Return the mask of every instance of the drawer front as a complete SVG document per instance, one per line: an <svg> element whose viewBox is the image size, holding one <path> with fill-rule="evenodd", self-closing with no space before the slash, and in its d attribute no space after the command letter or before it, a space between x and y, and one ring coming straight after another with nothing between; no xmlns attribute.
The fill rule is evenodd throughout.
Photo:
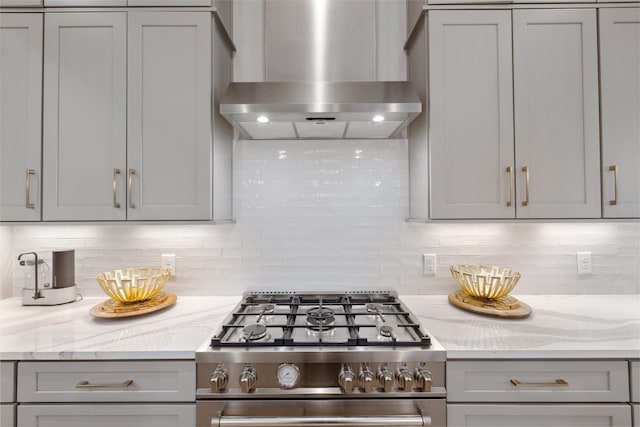
<svg viewBox="0 0 640 427"><path fill-rule="evenodd" d="M16 404L0 404L0 426L5 427L16 427L16 418L15 414L16 408Z"/></svg>
<svg viewBox="0 0 640 427"><path fill-rule="evenodd" d="M447 398L449 402L629 402L629 388L628 365L626 361L519 361L457 361L447 362Z"/></svg>
<svg viewBox="0 0 640 427"><path fill-rule="evenodd" d="M631 361L630 366L630 371L631 393L631 401L635 403L640 403L640 361Z"/></svg>
<svg viewBox="0 0 640 427"><path fill-rule="evenodd" d="M15 363L3 361L4 362L0 362L0 402L5 403L15 402Z"/></svg>
<svg viewBox="0 0 640 427"><path fill-rule="evenodd" d="M632 403L632 415L633 427L640 427L640 404L636 403Z"/></svg>
<svg viewBox="0 0 640 427"><path fill-rule="evenodd" d="M128 402L164 401L168 402L195 401L195 361L154 361L152 362L20 362L18 366L18 401L25 402Z"/></svg>
<svg viewBox="0 0 640 427"><path fill-rule="evenodd" d="M447 425L461 427L522 427L545 426L582 427L622 427L631 425L631 410L629 406L624 404L556 404L534 405L512 404L508 405L490 404L449 404L447 408Z"/></svg>
<svg viewBox="0 0 640 427"><path fill-rule="evenodd" d="M47 405L39 404L21 404L18 408L18 418L20 422L20 427L111 427L115 426L128 427L188 427L195 426L195 403L191 404L104 404L98 405L76 404L72 405L66 404Z"/></svg>

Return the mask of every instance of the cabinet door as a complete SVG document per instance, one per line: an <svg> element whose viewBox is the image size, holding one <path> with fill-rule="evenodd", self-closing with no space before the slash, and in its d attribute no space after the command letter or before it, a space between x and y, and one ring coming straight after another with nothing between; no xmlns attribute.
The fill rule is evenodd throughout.
<svg viewBox="0 0 640 427"><path fill-rule="evenodd" d="M640 8L603 9L599 10L601 94L602 146L603 204L603 217L640 217L640 50Z"/></svg>
<svg viewBox="0 0 640 427"><path fill-rule="evenodd" d="M44 172L44 206L43 219L48 220L125 220L126 126L126 12L114 13L47 13L45 17L44 126L43 138Z"/></svg>
<svg viewBox="0 0 640 427"><path fill-rule="evenodd" d="M459 427L541 427L545 426L554 427L594 427L631 426L631 408L626 404L540 404L536 405L518 404L505 405L497 404L447 404L447 425Z"/></svg>
<svg viewBox="0 0 640 427"><path fill-rule="evenodd" d="M182 427L195 426L195 403L185 404L76 404L72 405L66 404L22 404L18 406L18 418L20 427L111 427L115 426L124 427Z"/></svg>
<svg viewBox="0 0 640 427"><path fill-rule="evenodd" d="M129 48L128 55L128 177L129 181L128 220L211 220L211 15L207 12L129 12L128 21Z"/></svg>
<svg viewBox="0 0 640 427"><path fill-rule="evenodd" d="M41 199L41 113L42 79L42 14L2 13L0 17L0 75L0 126L0 221L40 221Z"/></svg>
<svg viewBox="0 0 640 427"><path fill-rule="evenodd" d="M518 218L592 218L601 217L600 189L599 117L596 19L596 9L578 10L513 10L514 78L517 193L518 204L516 210Z"/></svg>
<svg viewBox="0 0 640 427"><path fill-rule="evenodd" d="M513 184L514 143L513 139L511 11L429 11L429 62L431 185L431 218L513 218L515 214Z"/></svg>

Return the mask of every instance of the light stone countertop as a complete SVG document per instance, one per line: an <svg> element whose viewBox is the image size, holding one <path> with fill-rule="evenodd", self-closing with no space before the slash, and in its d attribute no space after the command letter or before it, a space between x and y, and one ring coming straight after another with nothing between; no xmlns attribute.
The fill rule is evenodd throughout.
<svg viewBox="0 0 640 427"><path fill-rule="evenodd" d="M428 331L446 348L448 359L481 358L640 358L640 295L534 295L516 297L532 307L533 314L525 319L501 319L467 312L449 305L446 295L430 296L401 295L401 299L418 317ZM179 297L176 305L162 311L141 316L121 319L97 319L88 314L91 308L105 298L89 298L74 303L50 307L23 307L19 298L0 300L0 360L90 360L147 359L194 359L196 350L214 334L222 321L239 301L240 297Z"/></svg>

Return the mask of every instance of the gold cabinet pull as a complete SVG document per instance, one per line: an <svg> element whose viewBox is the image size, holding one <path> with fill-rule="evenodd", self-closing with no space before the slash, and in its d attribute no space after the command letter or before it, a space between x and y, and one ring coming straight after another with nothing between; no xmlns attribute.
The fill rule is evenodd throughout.
<svg viewBox="0 0 640 427"><path fill-rule="evenodd" d="M521 170L524 174L525 172L525 198L522 202L522 206L528 206L529 202L529 170L528 166L523 166Z"/></svg>
<svg viewBox="0 0 640 427"><path fill-rule="evenodd" d="M516 379L510 379L511 384L516 387L531 387L546 388L565 387L569 386L568 382L563 379L557 379L553 382L547 383L523 383Z"/></svg>
<svg viewBox="0 0 640 427"><path fill-rule="evenodd" d="M34 169L27 169L26 172L26 196L25 207L28 209L35 209L35 204L31 203L30 200L30 186L31 176L36 174L34 173L36 173Z"/></svg>
<svg viewBox="0 0 640 427"><path fill-rule="evenodd" d="M510 207L511 205L512 207L513 195L513 185L514 181L513 176L513 167L509 165L506 169L506 171L509 175L509 199L506 203L506 206Z"/></svg>
<svg viewBox="0 0 640 427"><path fill-rule="evenodd" d="M134 380L130 379L122 383L99 383L93 384L88 381L81 381L74 387L79 388L126 388L134 384Z"/></svg>
<svg viewBox="0 0 640 427"><path fill-rule="evenodd" d="M117 202L117 178L118 176L121 172L119 168L114 168L113 173L113 207L119 209L121 206L119 202Z"/></svg>
<svg viewBox="0 0 640 427"><path fill-rule="evenodd" d="M609 205L617 205L618 191L618 170L617 165L616 165L609 166L609 171L612 171L614 174L614 199L609 201Z"/></svg>
<svg viewBox="0 0 640 427"><path fill-rule="evenodd" d="M137 174L135 169L129 169L128 184L128 192L129 204L129 208L135 209L135 205L133 201L132 187L133 183L132 184L133 175Z"/></svg>

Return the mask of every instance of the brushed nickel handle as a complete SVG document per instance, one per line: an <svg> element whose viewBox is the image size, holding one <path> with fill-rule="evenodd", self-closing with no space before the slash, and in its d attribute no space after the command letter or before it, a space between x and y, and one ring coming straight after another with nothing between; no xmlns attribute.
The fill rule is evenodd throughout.
<svg viewBox="0 0 640 427"><path fill-rule="evenodd" d="M133 385L134 381L130 379L122 383L99 383L93 384L88 381L82 381L75 385L76 388L125 388Z"/></svg>
<svg viewBox="0 0 640 427"><path fill-rule="evenodd" d="M211 426L216 425L227 427L231 426L254 427L272 427L276 426L299 427L343 426L347 427L360 426L366 426L389 427L401 425L402 426L432 426L430 417L426 415L407 415L385 416L284 416L227 416L222 414L219 419L212 418Z"/></svg>
<svg viewBox="0 0 640 427"><path fill-rule="evenodd" d="M119 209L121 206L119 202L117 202L117 178L118 176L121 172L119 168L114 168L113 173L113 207Z"/></svg>
<svg viewBox="0 0 640 427"><path fill-rule="evenodd" d="M546 388L565 387L569 386L568 382L563 379L557 379L553 382L549 383L523 383L516 379L510 379L511 384L516 387L531 387Z"/></svg>
<svg viewBox="0 0 640 427"><path fill-rule="evenodd" d="M510 207L511 205L512 207L513 195L513 185L514 181L513 172L513 167L509 165L506 169L506 171L509 175L509 199L506 203L506 206Z"/></svg>
<svg viewBox="0 0 640 427"><path fill-rule="evenodd" d="M133 185L132 181L133 175L137 174L135 169L129 169L128 182L128 190L129 208L134 209L135 209L135 205L133 201L132 186Z"/></svg>
<svg viewBox="0 0 640 427"><path fill-rule="evenodd" d="M27 169L26 172L26 194L25 207L28 209L35 209L35 204L31 203L30 200L30 177L36 173L34 169Z"/></svg>
<svg viewBox="0 0 640 427"><path fill-rule="evenodd" d="M614 175L614 199L609 201L609 205L617 205L618 191L618 170L617 165L613 165L609 167L609 171L613 171Z"/></svg>
<svg viewBox="0 0 640 427"><path fill-rule="evenodd" d="M522 206L528 206L529 202L529 180L530 182L529 175L529 170L528 166L523 166L521 170L525 173L525 200L522 201Z"/></svg>

